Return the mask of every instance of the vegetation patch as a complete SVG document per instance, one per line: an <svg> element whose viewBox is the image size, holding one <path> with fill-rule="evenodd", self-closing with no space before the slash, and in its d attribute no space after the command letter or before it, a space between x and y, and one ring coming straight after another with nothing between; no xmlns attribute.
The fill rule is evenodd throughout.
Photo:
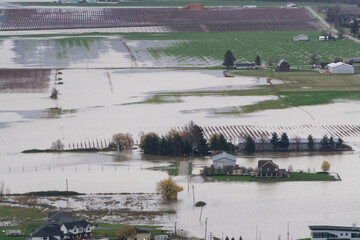
<svg viewBox="0 0 360 240"><path fill-rule="evenodd" d="M208 59L212 59L220 65L227 50L231 50L237 62L254 62L255 57L259 55L264 63L270 63L275 64L277 60L284 58L288 61L290 65L310 65L310 56L314 52L318 55L320 62L331 62L335 57L346 58L360 57L360 50L357 43L350 40L324 41L319 41L317 37L323 33L316 31L294 31L287 32L194 32L150 33L138 33L124 34L125 38L131 40L176 40L176 43L160 47L150 47L145 50L156 59L160 56L169 56L176 57L180 63L184 59L196 59L206 67ZM308 34L310 41L302 41L294 42L292 38L300 34Z"/></svg>
<svg viewBox="0 0 360 240"><path fill-rule="evenodd" d="M214 180L221 181L237 181L258 182L274 182L295 181L336 181L336 180L333 176L326 174L309 173L305 173L291 172L290 174L289 172L289 177L279 178L259 178L251 176L236 176L232 175L220 176L207 176L210 178Z"/></svg>

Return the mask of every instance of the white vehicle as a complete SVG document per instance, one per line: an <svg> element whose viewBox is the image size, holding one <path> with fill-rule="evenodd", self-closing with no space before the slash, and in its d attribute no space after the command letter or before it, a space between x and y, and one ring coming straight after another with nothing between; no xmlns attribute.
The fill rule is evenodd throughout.
<svg viewBox="0 0 360 240"><path fill-rule="evenodd" d="M157 240L164 240L168 239L168 235L156 235L154 239Z"/></svg>

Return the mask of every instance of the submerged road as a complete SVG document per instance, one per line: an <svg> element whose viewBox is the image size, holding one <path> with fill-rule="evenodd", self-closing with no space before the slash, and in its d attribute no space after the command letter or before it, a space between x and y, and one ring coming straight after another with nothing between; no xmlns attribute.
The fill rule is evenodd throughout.
<svg viewBox="0 0 360 240"><path fill-rule="evenodd" d="M189 163L188 161L180 161L179 170L178 176L179 175L180 176L184 176L188 175Z"/></svg>

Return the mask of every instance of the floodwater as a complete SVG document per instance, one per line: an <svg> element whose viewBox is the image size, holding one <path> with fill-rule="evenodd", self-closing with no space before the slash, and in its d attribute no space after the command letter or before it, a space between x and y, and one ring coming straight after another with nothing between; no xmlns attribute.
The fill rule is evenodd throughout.
<svg viewBox="0 0 360 240"><path fill-rule="evenodd" d="M248 88L264 84L263 79L239 77L224 78L221 71L111 70L64 70L62 76L64 84L58 86L60 94L58 100L50 100L49 93L39 94L0 94L0 179L14 193L42 190L65 190L67 178L70 190L88 193L109 192L138 192L151 193L155 191L156 182L167 177L167 173L148 169L153 167L166 164L177 159L157 156L144 156L137 150L119 155L115 153L104 153L20 154L23 149L37 148L42 149L50 147L52 142L61 139L67 148L79 143L85 143L109 140L115 132L130 132L137 140L141 131L152 131L164 133L175 126L181 126L190 120L202 126L237 125L243 124L277 126L311 124L315 125L328 124L357 124L360 116L359 102L343 101L334 104L281 110L271 110L238 116L215 115L210 109L246 105L273 98L273 96L246 97L218 96L193 96L181 97L181 102L158 104L124 104L144 101L156 93L211 89L216 90ZM283 168L288 168L291 164L295 170L319 170L322 161L326 160L330 162L332 171L340 173L342 182L322 182L244 183L220 182L205 183L198 177L194 177L188 187L187 178L179 176L174 179L185 188L179 195L179 200L171 205L177 212L177 220L178 229L187 229L195 236L202 237L204 232L204 218L208 217L208 231L219 237L223 234L238 239L240 235L245 239L255 239L256 226L262 239L277 239L279 235L285 239L287 223L290 222L290 240L310 235L307 226L313 224L323 224L350 225L359 220L358 201L360 194L356 184L360 181L357 171L360 167L360 142L357 136L343 139L354 147L354 152L336 155L298 156L266 156L265 159L272 159ZM193 207L192 185L194 185L196 201L202 200L207 203L204 209L202 221L199 221L199 209ZM211 159L194 159L194 173L198 173L204 165L210 165ZM260 158L242 158L237 161L238 165L254 167ZM48 115L46 108L61 107L68 112L55 116ZM163 223L169 229L173 223ZM49 90L55 85L52 81Z"/></svg>
<svg viewBox="0 0 360 240"><path fill-rule="evenodd" d="M0 61L1 66L11 68L106 68L159 67L196 66L217 66L221 65L221 61L214 59L205 56L201 58L182 58L179 61L176 56L168 55L162 52L157 52L157 47L172 46L178 42L176 41L138 40L130 40L121 35L115 35L106 37L102 36L56 37L49 38L23 37L15 37L0 40L0 49L2 53L2 57ZM36 32L32 34L36 35Z"/></svg>

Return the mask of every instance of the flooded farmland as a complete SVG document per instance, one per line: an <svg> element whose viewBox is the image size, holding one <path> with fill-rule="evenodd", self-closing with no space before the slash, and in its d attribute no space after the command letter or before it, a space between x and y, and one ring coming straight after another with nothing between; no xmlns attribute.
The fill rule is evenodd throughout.
<svg viewBox="0 0 360 240"><path fill-rule="evenodd" d="M50 80L48 91L37 93L0 93L0 179L14 193L42 190L65 190L67 178L70 190L88 193L114 192L155 193L156 182L168 176L165 171L153 171L153 167L167 164L179 159L144 155L137 150L124 153L102 153L20 154L22 150L34 148L44 149L50 147L51 143L59 139L70 149L74 144L97 141L108 142L113 134L119 132L130 132L138 142L140 132L154 131L162 134L191 120L202 126L215 126L252 125L256 130L260 126L278 131L293 126L293 135L305 136L310 133L320 138L323 132L318 130L323 125L357 125L360 114L359 101L339 101L333 104L276 110L269 110L239 115L216 114L212 109L246 105L274 98L273 94L268 96L195 95L193 91L225 91L229 89L250 89L267 84L265 79L250 77L225 78L221 71L126 70L99 70L74 69L61 71L62 85L57 85L59 92L58 100L49 99L51 88L55 86L55 80ZM291 239L309 236L308 225L319 224L350 225L360 219L358 204L360 192L356 187L359 177L356 170L360 167L360 144L358 132L348 135L343 139L354 148L353 152L334 155L297 156L293 154L277 156L238 157L237 165L254 167L259 159L273 159L281 168L288 168L291 164L295 170L318 171L323 160L331 163L331 171L338 172L343 181L338 182L284 182L280 183L230 182L205 182L199 177L193 177L189 185L186 176L179 176L174 179L185 188L179 195L179 201L168 206L177 212L176 219L179 229L189 230L192 235L202 237L204 232L204 218L208 217L208 231L219 237L223 234L237 238L241 235L245 239L255 239L256 226L263 239L276 239L280 234L284 239L288 220L290 224ZM182 93L175 102L171 98L159 103L145 102L157 93ZM194 185L196 199L208 203L204 209L202 221L199 221L199 209L193 207L192 185ZM193 159L195 175L204 166L212 163L209 158ZM56 107L66 110L51 115L48 109ZM172 224L163 221L165 228L173 228Z"/></svg>

